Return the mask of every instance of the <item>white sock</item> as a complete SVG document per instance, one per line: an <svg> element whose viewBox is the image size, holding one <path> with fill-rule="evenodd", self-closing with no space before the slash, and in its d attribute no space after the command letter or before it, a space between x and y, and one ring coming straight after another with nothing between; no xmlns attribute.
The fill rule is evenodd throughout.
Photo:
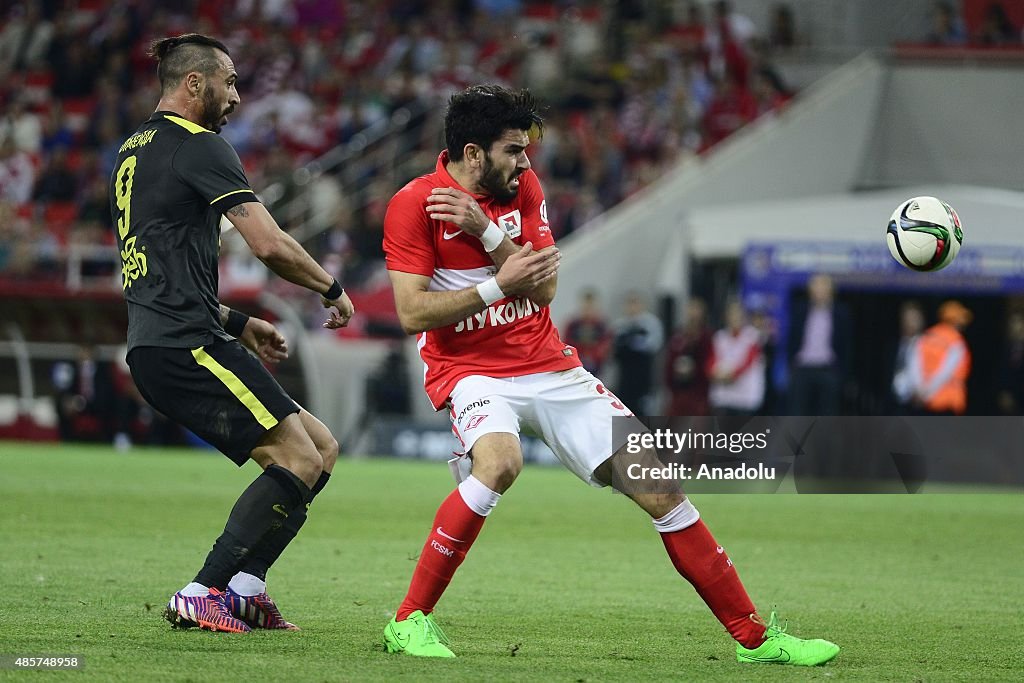
<svg viewBox="0 0 1024 683"><path fill-rule="evenodd" d="M238 572L232 578L229 583L229 588L239 595L249 597L257 595L266 592L266 582L253 575L243 572Z"/></svg>
<svg viewBox="0 0 1024 683"><path fill-rule="evenodd" d="M683 499L685 500L663 517L653 520L654 525L659 533L667 533L681 530L695 524L699 519L700 515L696 508L690 503L689 499Z"/></svg>
<svg viewBox="0 0 1024 683"><path fill-rule="evenodd" d="M459 484L458 489L463 500L470 509L477 514L484 517L488 516L500 500L501 495L493 491L473 476L471 475Z"/></svg>
<svg viewBox="0 0 1024 683"><path fill-rule="evenodd" d="M178 592L185 597L195 597L206 596L209 592L209 588L201 584L195 582L191 582Z"/></svg>

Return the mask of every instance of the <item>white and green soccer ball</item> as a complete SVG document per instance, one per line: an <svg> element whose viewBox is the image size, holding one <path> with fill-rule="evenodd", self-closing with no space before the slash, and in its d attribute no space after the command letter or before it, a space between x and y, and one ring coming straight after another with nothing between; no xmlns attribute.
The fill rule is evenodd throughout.
<svg viewBox="0 0 1024 683"><path fill-rule="evenodd" d="M949 204L930 196L918 196L902 202L891 215L886 232L886 240L891 254L895 260L911 270L928 272L941 270L953 262L961 248L963 236L960 220L956 212Z"/></svg>

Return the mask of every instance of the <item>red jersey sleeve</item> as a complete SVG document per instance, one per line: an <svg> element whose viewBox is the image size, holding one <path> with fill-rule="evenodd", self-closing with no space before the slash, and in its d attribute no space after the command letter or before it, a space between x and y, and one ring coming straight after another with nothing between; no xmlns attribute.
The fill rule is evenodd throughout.
<svg viewBox="0 0 1024 683"><path fill-rule="evenodd" d="M424 192L414 183L410 183L396 194L389 203L384 220L383 250L384 248L387 269L432 277L435 269L435 247L430 222L425 210L427 196L429 191Z"/></svg>
<svg viewBox="0 0 1024 683"><path fill-rule="evenodd" d="M535 251L556 244L549 226L545 198L542 188L535 172L531 169L521 175L520 193L521 197L522 242L531 241Z"/></svg>

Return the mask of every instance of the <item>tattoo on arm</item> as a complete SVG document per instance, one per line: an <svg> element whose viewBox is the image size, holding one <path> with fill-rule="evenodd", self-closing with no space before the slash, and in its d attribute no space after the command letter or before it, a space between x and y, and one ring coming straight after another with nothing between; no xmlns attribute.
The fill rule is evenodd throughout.
<svg viewBox="0 0 1024 683"><path fill-rule="evenodd" d="M249 213L244 204L239 204L232 208L228 211L232 216L239 217L249 217Z"/></svg>

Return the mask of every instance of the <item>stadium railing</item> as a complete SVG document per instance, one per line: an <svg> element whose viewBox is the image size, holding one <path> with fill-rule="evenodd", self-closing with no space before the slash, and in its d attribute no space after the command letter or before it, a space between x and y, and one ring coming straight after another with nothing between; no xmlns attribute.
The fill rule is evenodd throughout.
<svg viewBox="0 0 1024 683"><path fill-rule="evenodd" d="M429 126L428 105L419 101L413 105L396 110L390 117L379 120L356 135L346 143L337 146L295 170L292 178L301 190L297 196L281 206L269 201L269 209L284 217L284 222L289 225L298 218L301 222L289 233L302 244L332 227L322 216L308 216L305 209L310 205L309 193L313 191L313 181L326 174L336 177L348 202L348 208L355 213L363 211L372 198L367 196L367 191L373 182L382 179L392 180L392 187L399 180L403 161L418 147L425 134L424 126ZM282 197L283 189L278 182L267 187L260 195ZM435 122L433 127L439 136L440 128Z"/></svg>

